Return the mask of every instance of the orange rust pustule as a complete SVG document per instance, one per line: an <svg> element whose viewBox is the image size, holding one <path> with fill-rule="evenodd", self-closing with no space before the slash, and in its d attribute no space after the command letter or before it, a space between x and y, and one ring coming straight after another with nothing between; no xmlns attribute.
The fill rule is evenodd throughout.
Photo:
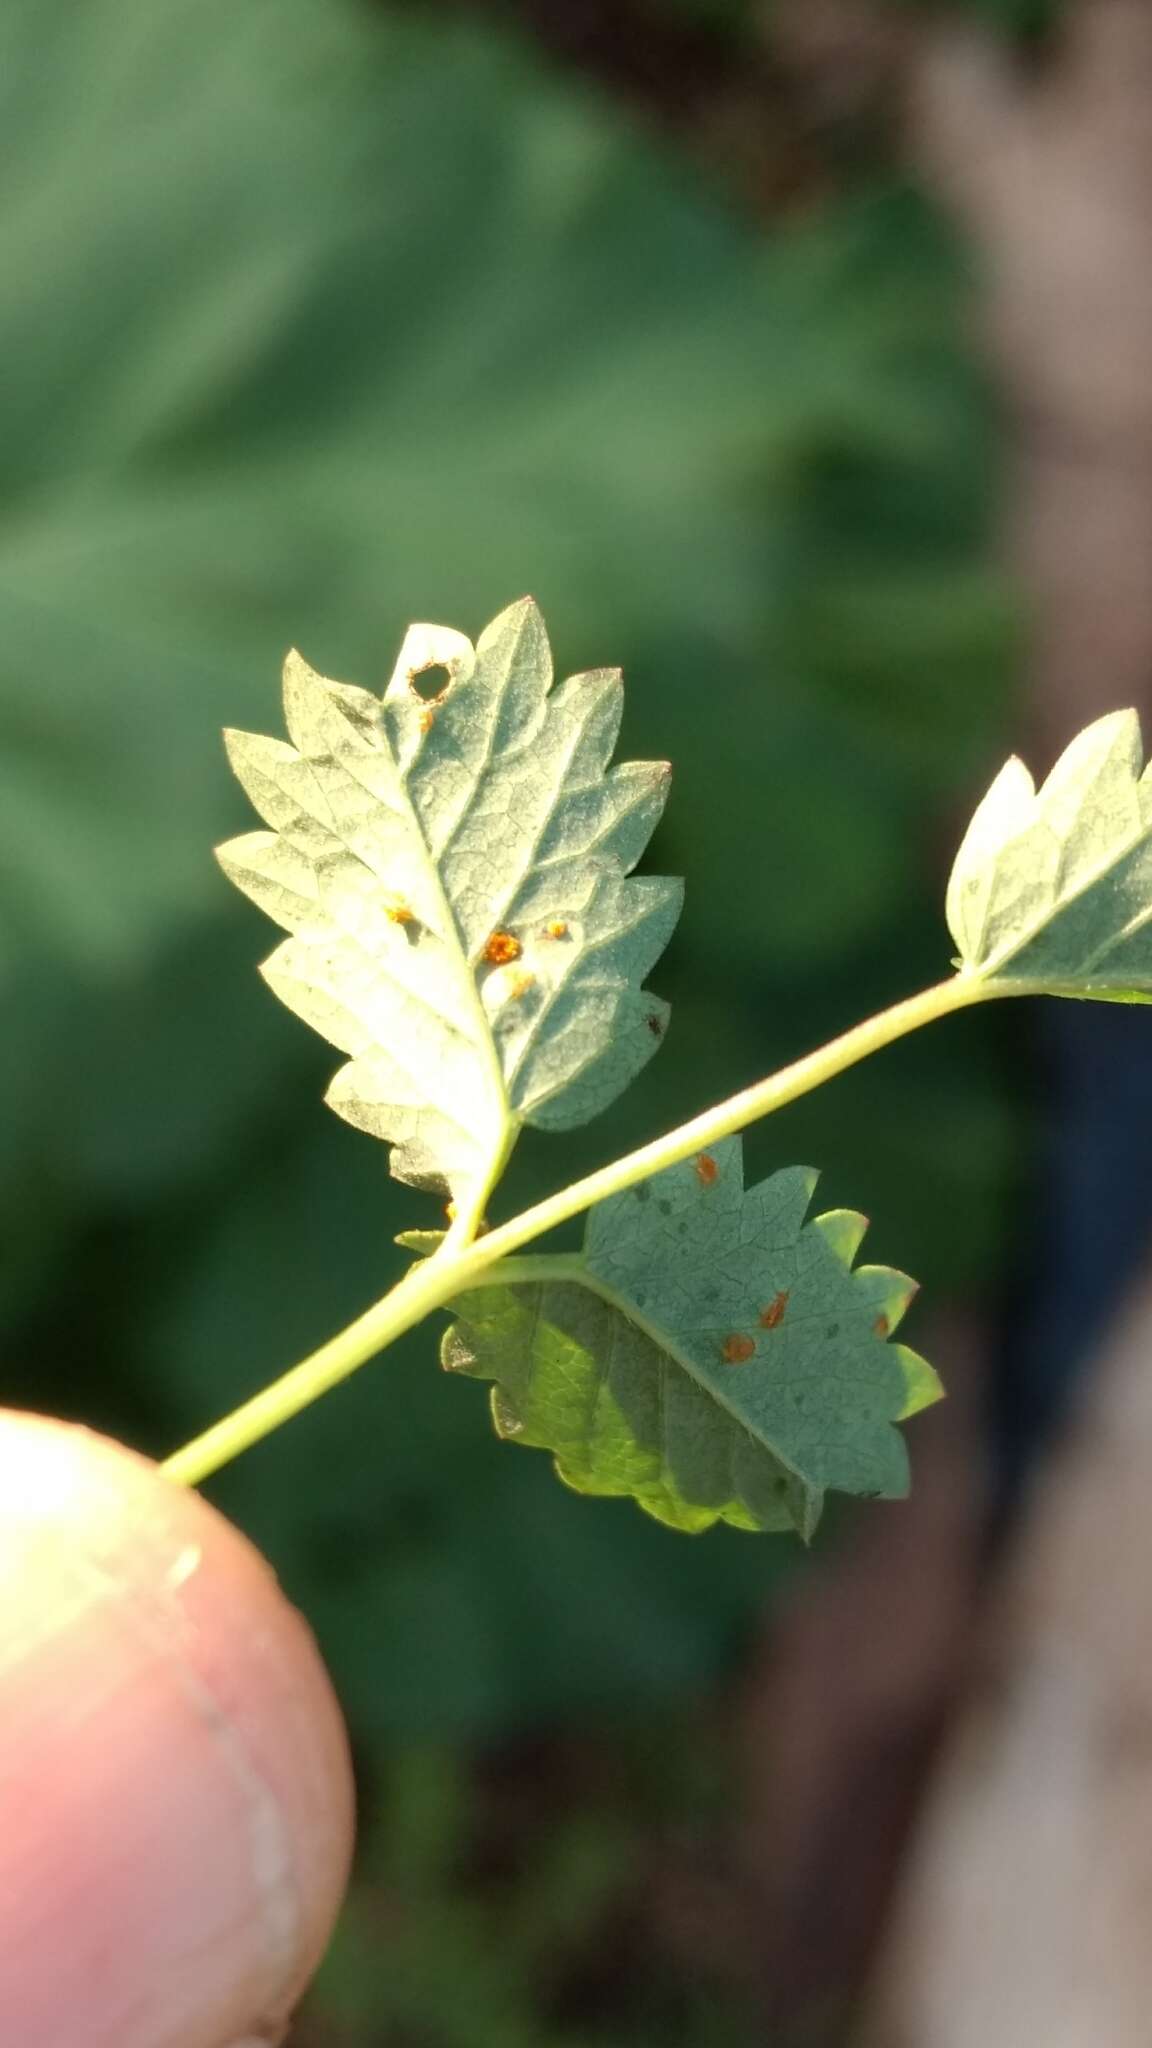
<svg viewBox="0 0 1152 2048"><path fill-rule="evenodd" d="M520 958L523 950L521 942L510 932L498 930L492 933L487 942L484 951L484 956L488 964L499 967L513 963Z"/></svg>
<svg viewBox="0 0 1152 2048"><path fill-rule="evenodd" d="M414 922L414 913L409 905L400 897L385 905L385 914L389 921L399 925L406 925Z"/></svg>
<svg viewBox="0 0 1152 2048"><path fill-rule="evenodd" d="M528 993L535 984L536 977L530 972L522 972L513 977L509 987L509 996L513 999L519 999Z"/></svg>
<svg viewBox="0 0 1152 2048"><path fill-rule="evenodd" d="M549 921L545 928L546 936L554 940L561 940L567 938L569 934L569 927L566 921L559 919Z"/></svg>
<svg viewBox="0 0 1152 2048"><path fill-rule="evenodd" d="M425 735L431 731L436 719L436 708L433 701L425 704L418 718L418 726L421 733Z"/></svg>
<svg viewBox="0 0 1152 2048"><path fill-rule="evenodd" d="M719 1170L714 1158L709 1153L700 1153L694 1161L696 1175L701 1185L708 1187L713 1185L718 1177Z"/></svg>
<svg viewBox="0 0 1152 2048"><path fill-rule="evenodd" d="M726 1338L722 1347L722 1356L725 1362L732 1365L738 1365L746 1362L754 1355L756 1348L754 1340L749 1336L734 1332Z"/></svg>
<svg viewBox="0 0 1152 2048"><path fill-rule="evenodd" d="M873 1332L882 1339L887 1338L890 1333L891 1325L889 1316L882 1311L876 1318L873 1325Z"/></svg>
<svg viewBox="0 0 1152 2048"><path fill-rule="evenodd" d="M759 1319L761 1326L767 1329L773 1329L779 1326L784 1317L790 1297L788 1290L779 1290L771 1302L761 1309Z"/></svg>

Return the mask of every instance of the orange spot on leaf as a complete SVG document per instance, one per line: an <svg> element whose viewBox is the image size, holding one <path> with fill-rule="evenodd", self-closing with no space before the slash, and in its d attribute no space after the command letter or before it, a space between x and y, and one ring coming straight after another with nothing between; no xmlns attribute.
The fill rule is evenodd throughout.
<svg viewBox="0 0 1152 2048"><path fill-rule="evenodd" d="M435 722L436 716L435 705L429 701L419 715L418 724L421 733L426 734L431 730Z"/></svg>
<svg viewBox="0 0 1152 2048"><path fill-rule="evenodd" d="M549 922L546 927L546 934L550 939L561 940L569 936L569 927L566 921L558 919Z"/></svg>
<svg viewBox="0 0 1152 2048"><path fill-rule="evenodd" d="M887 1338L891 1329L890 1319L886 1313L882 1312L876 1317L873 1326L874 1334L881 1338Z"/></svg>
<svg viewBox="0 0 1152 2048"><path fill-rule="evenodd" d="M490 935L484 950L484 957L490 965L497 966L508 965L520 958L523 949L520 941L511 933L498 929Z"/></svg>
<svg viewBox="0 0 1152 2048"><path fill-rule="evenodd" d="M771 1302L761 1309L759 1319L761 1326L767 1329L777 1328L783 1319L790 1297L788 1290L779 1290Z"/></svg>
<svg viewBox="0 0 1152 2048"><path fill-rule="evenodd" d="M754 1340L749 1336L734 1332L726 1338L722 1347L722 1357L727 1364L737 1365L746 1362L754 1355L756 1347Z"/></svg>
<svg viewBox="0 0 1152 2048"><path fill-rule="evenodd" d="M702 1186L711 1186L717 1181L719 1169L713 1157L707 1153L702 1153L695 1158L695 1169L697 1177Z"/></svg>
<svg viewBox="0 0 1152 2048"><path fill-rule="evenodd" d="M395 924L404 925L411 923L414 918L414 914L408 903L403 898L395 897L385 905L385 914L388 919Z"/></svg>
<svg viewBox="0 0 1152 2048"><path fill-rule="evenodd" d="M509 988L509 994L511 998L516 999L523 997L535 985L535 976L529 972L523 972L518 974L513 978Z"/></svg>

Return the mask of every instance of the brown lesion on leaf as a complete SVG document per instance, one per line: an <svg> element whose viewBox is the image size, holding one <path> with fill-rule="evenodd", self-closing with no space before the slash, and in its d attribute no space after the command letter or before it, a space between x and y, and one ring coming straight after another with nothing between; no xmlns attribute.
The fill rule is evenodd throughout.
<svg viewBox="0 0 1152 2048"><path fill-rule="evenodd" d="M738 1365L748 1362L755 1353L756 1347L754 1339L744 1333L733 1333L726 1337L722 1346L722 1356L725 1363L732 1365Z"/></svg>
<svg viewBox="0 0 1152 2048"><path fill-rule="evenodd" d="M891 1328L890 1318L886 1312L880 1312L875 1319L872 1327L875 1335L884 1340L889 1336Z"/></svg>
<svg viewBox="0 0 1152 2048"><path fill-rule="evenodd" d="M523 950L520 940L513 934L505 930L496 930L489 936L484 949L484 957L488 964L497 967L511 964L520 958Z"/></svg>
<svg viewBox="0 0 1152 2048"><path fill-rule="evenodd" d="M707 1187L714 1185L718 1177L719 1170L715 1160L711 1154L705 1152L696 1156L694 1163L697 1178L702 1186Z"/></svg>
<svg viewBox="0 0 1152 2048"><path fill-rule="evenodd" d="M779 1290L770 1302L761 1309L759 1316L759 1324L766 1329L773 1329L779 1326L783 1319L790 1299L789 1290Z"/></svg>
<svg viewBox="0 0 1152 2048"><path fill-rule="evenodd" d="M664 1025L662 1020L657 1014L649 1014L645 1020L647 1027L655 1038L660 1039L664 1032Z"/></svg>

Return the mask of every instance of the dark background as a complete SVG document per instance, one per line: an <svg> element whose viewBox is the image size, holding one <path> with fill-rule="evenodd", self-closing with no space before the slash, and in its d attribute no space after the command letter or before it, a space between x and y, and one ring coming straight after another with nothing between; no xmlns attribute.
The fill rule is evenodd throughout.
<svg viewBox="0 0 1152 2048"><path fill-rule="evenodd" d="M408 0L5 0L0 208L0 1292L3 1400L80 1417L160 1456L307 1351L398 1277L393 1231L438 1219L319 1099L335 1058L272 1000L253 972L271 934L221 879L210 848L249 820L218 743L221 724L277 730L278 665L290 643L326 673L380 688L411 618L478 629L524 589L542 602L562 670L621 662L629 689L623 752L672 757L677 778L652 865L688 877L686 915L655 984L675 1008L662 1056L616 1111L569 1140L526 1137L500 1200L504 1214L948 970L941 887L965 811L1028 723L1028 575L1004 538L1022 485L1014 398L989 321L988 249L916 120L919 67L939 34L982 28L1032 91L1054 61L1049 8L682 0ZM877 1681L892 1741L853 1790L822 1768L818 1721L845 1670L888 1669L905 1627L898 1560L916 1533L927 1604L980 1552L986 1466L1016 1480L1047 1397L980 1396L1006 1293L1025 1288L1045 1097L1019 1016L959 1017L874 1061L750 1136L751 1167L819 1163L822 1201L870 1214L869 1255L914 1271L926 1289L910 1338L955 1367L956 1401L912 1432L929 1504L837 1516L812 1557L787 1540L672 1536L627 1504L574 1499L540 1456L494 1441L480 1388L443 1380L427 1328L214 1482L209 1492L261 1544L317 1631L354 1731L363 1797L362 1867L300 2038L303 2048L802 2048L845 2039L914 1786L952 1680L947 1649L920 1678Z"/></svg>

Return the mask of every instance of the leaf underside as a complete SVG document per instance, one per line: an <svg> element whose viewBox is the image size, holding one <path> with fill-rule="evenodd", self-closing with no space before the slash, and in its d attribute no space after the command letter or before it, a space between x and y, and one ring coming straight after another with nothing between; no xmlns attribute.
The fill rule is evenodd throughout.
<svg viewBox="0 0 1152 2048"><path fill-rule="evenodd" d="M1038 791L1024 763L1013 757L999 774L977 810L957 856L948 888L947 915L963 971L1049 993L1123 1001L1152 1000L1152 769L1143 769L1139 717L1131 710L1109 714L1090 725L1072 741Z"/></svg>
<svg viewBox="0 0 1152 2048"><path fill-rule="evenodd" d="M291 744L240 732L226 736L233 769L269 828L229 841L217 854L228 876L291 934L261 968L281 1000L349 1056L326 1095L341 1116L393 1145L392 1172L404 1181L465 1196L491 1182L522 1124L565 1130L606 1108L657 1049L669 1012L640 983L666 945L680 910L681 884L661 877L628 878L664 808L670 771L664 762L609 765L623 706L619 672L599 669L553 685L551 655L540 611L528 598L499 615L474 646L456 631L412 626L383 699L317 675L294 653L284 667L284 703Z"/></svg>
<svg viewBox="0 0 1152 2048"><path fill-rule="evenodd" d="M552 1451L559 1477L584 1494L630 1495L652 1516L678 1529L696 1532L722 1520L742 1529L814 1531L826 1489L893 1498L907 1492L907 1453L896 1423L940 1396L935 1372L914 1353L888 1341L916 1288L907 1276L882 1266L851 1267L866 1220L846 1210L804 1221L817 1176L805 1168L786 1169L745 1191L740 1139L731 1137L704 1154L610 1198L591 1212L583 1252L556 1277L474 1289L451 1304L459 1319L445 1335L444 1367L493 1381L492 1414L499 1435Z"/></svg>

